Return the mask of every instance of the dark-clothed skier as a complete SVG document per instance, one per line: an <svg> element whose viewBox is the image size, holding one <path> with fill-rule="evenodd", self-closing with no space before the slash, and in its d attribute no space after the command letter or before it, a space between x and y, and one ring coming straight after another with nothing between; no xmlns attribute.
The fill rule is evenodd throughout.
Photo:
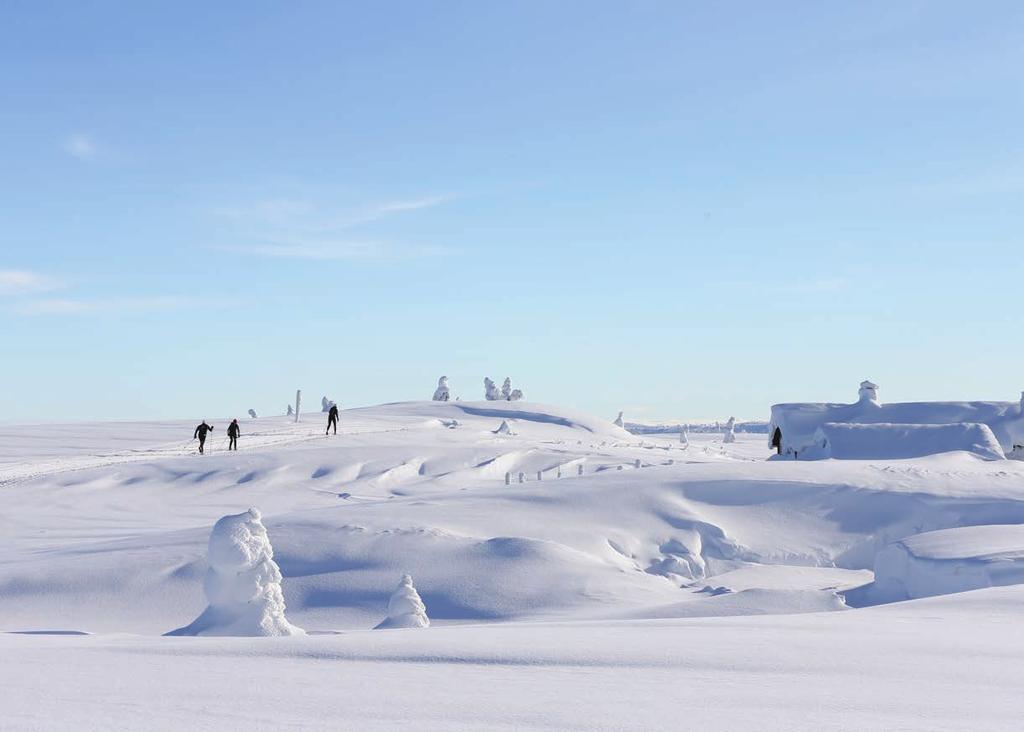
<svg viewBox="0 0 1024 732"><path fill-rule="evenodd" d="M234 418L227 429L227 434L229 438L229 443L228 450L233 450L237 451L237 440L240 433L240 428L237 419Z"/></svg>
<svg viewBox="0 0 1024 732"><path fill-rule="evenodd" d="M329 434L333 426L335 436L337 433L337 427L339 414L337 404L332 404L328 413L328 419L327 430L324 434Z"/></svg>
<svg viewBox="0 0 1024 732"><path fill-rule="evenodd" d="M194 439L198 438L199 442L199 450L200 454L204 454L204 447L206 439L208 433L214 429L211 425L207 424L204 420L201 424L196 427L194 434Z"/></svg>

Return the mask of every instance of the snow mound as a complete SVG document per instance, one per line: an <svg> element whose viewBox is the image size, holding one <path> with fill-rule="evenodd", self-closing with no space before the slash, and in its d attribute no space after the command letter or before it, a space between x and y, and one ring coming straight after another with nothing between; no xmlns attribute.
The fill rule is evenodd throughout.
<svg viewBox="0 0 1024 732"><path fill-rule="evenodd" d="M925 532L892 543L877 555L875 565L875 586L872 593L879 599L886 600L911 599L1004 585L1024 583L1024 525L982 525Z"/></svg>
<svg viewBox="0 0 1024 732"><path fill-rule="evenodd" d="M415 587L410 575L405 574L389 600L386 618L374 628L376 629L409 628L422 628L429 627L429 619L426 613L426 608Z"/></svg>
<svg viewBox="0 0 1024 732"><path fill-rule="evenodd" d="M871 424L827 423L817 428L812 446L800 451L801 459L829 458L844 459L908 459L946 452L965 451L989 460L1005 459L1005 455L993 432L987 425L978 423L928 424L899 424L881 423Z"/></svg>
<svg viewBox="0 0 1024 732"><path fill-rule="evenodd" d="M517 433L513 431L507 420L503 420L501 424L493 433L498 435L515 436Z"/></svg>
<svg viewBox="0 0 1024 732"><path fill-rule="evenodd" d="M285 605L281 586L282 574L273 559L273 551L258 509L251 508L244 513L224 516L216 522L210 535L208 547L208 570L204 580L204 589L209 605L198 618L189 625L171 632L167 635L241 636L279 636L304 634L303 630L290 624L285 617Z"/></svg>

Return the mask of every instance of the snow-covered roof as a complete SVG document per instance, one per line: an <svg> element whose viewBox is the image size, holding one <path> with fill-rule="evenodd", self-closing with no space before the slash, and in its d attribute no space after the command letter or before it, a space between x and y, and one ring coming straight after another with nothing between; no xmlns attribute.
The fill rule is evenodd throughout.
<svg viewBox="0 0 1024 732"><path fill-rule="evenodd" d="M777 427L781 431L783 451L798 450L813 443L815 430L827 423L926 425L965 423L981 423L989 427L1004 450L1012 449L1012 445L1024 438L1024 420L1020 403L987 401L927 402L910 402L883 404L864 396L865 390L876 391L877 387L868 381L861 385L861 399L853 404L831 403L787 403L772 405L769 432L770 441Z"/></svg>
<svg viewBox="0 0 1024 732"><path fill-rule="evenodd" d="M872 424L842 423L826 423L816 429L813 449L801 451L801 457L828 457L840 459L906 459L947 452L965 451L990 460L1002 459L1006 456L988 425L979 423L911 424L876 423Z"/></svg>

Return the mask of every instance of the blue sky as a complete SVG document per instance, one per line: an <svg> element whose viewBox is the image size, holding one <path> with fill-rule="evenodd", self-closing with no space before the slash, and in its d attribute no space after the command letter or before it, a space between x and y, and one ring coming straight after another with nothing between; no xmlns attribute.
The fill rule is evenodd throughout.
<svg viewBox="0 0 1024 732"><path fill-rule="evenodd" d="M853 399L863 377L880 383L882 400L961 398L1015 399L1024 385L1024 240L1024 5L996 1L970 5L958 2L770 3L751 2L3 3L0 19L0 419L181 417L281 411L299 386L314 400L327 393L345 406L428 397L442 373L464 399L482 396L482 378L511 376L531 399L635 418L764 417L773 401Z"/></svg>

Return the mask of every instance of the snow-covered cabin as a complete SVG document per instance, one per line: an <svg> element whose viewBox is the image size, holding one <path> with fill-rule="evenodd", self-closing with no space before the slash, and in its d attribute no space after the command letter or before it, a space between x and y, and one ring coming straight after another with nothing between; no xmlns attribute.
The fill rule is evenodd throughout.
<svg viewBox="0 0 1024 732"><path fill-rule="evenodd" d="M831 432L834 439L849 440L861 435L870 435L875 444L885 440L915 440L917 444L912 452L920 453L921 445L929 443L925 435L911 436L915 425L983 425L991 432L1002 451L1008 453L1024 443L1024 392L1019 402L915 402L883 404L878 401L878 385L865 380L860 386L857 402L850 404L828 403L793 403L772 405L769 429L769 445L780 454L813 457L828 457L822 451L821 436ZM977 452L975 442L981 429L944 430L942 440L935 440L933 453L960 449ZM829 429L829 425L877 425L874 429L867 431ZM862 457L881 458L901 451L890 446L881 454ZM951 445L950 438L957 434L962 435L963 445Z"/></svg>

